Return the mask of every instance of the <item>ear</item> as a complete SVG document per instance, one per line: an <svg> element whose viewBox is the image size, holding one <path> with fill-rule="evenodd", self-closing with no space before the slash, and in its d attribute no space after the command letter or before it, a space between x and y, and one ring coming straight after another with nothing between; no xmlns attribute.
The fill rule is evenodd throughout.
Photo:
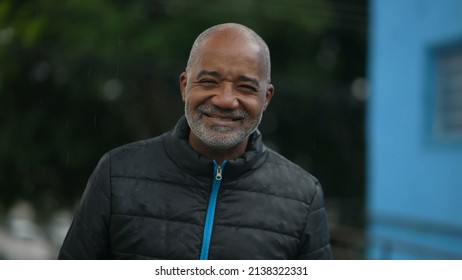
<svg viewBox="0 0 462 280"><path fill-rule="evenodd" d="M182 100L185 101L185 91L187 84L187 74L186 72L182 72L179 78L180 85L180 89L182 97Z"/></svg>
<svg viewBox="0 0 462 280"><path fill-rule="evenodd" d="M267 89L266 91L264 104L263 109L264 112L266 110L274 94L274 92L275 90L273 85L271 84L269 84Z"/></svg>

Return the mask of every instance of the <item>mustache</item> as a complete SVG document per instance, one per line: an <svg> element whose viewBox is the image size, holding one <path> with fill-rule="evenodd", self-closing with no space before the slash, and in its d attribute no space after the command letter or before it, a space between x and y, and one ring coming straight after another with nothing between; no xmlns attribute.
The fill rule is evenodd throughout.
<svg viewBox="0 0 462 280"><path fill-rule="evenodd" d="M248 117L248 113L244 110L226 109L221 108L214 105L208 104L203 104L198 107L196 110L202 114L209 115L209 116L218 115L231 118L234 119L243 119Z"/></svg>

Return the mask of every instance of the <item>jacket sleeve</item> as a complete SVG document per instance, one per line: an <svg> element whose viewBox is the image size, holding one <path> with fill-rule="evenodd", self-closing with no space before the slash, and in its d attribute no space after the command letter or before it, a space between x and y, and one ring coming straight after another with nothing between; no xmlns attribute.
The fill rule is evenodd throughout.
<svg viewBox="0 0 462 280"><path fill-rule="evenodd" d="M110 157L107 153L100 161L89 179L85 190L78 207L75 213L73 221L63 243L57 259L105 259L110 258L108 234L111 212L110 183Z"/></svg>
<svg viewBox="0 0 462 280"><path fill-rule="evenodd" d="M311 203L307 221L302 239L302 243L301 252L299 258L302 259L332 259L332 253L330 245L330 240L327 222L327 214L324 205L323 193L320 185L316 182L316 188L314 196Z"/></svg>

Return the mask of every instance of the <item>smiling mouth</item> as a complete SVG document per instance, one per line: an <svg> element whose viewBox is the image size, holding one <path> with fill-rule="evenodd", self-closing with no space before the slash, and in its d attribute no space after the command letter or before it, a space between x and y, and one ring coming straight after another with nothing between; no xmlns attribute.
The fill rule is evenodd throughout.
<svg viewBox="0 0 462 280"><path fill-rule="evenodd" d="M211 114L204 112L201 113L209 118L215 119L221 121L230 122L234 122L242 120L243 118L239 116L235 116Z"/></svg>

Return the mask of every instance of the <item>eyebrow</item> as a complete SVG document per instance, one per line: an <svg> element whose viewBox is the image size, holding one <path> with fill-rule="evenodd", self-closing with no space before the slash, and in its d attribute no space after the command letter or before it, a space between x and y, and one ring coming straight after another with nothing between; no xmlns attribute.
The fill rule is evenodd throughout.
<svg viewBox="0 0 462 280"><path fill-rule="evenodd" d="M221 74L217 71L202 70L198 73L197 78L197 79L201 79L199 78L206 76L210 76L216 78L220 78L221 76ZM245 82L249 82L253 84L254 84L258 89L260 85L258 79L254 78L244 75L239 75L237 79L239 81Z"/></svg>
<svg viewBox="0 0 462 280"><path fill-rule="evenodd" d="M217 71L210 71L206 70L202 70L198 73L197 77L198 79L204 76L211 76L217 78L219 78L221 76L219 72Z"/></svg>
<svg viewBox="0 0 462 280"><path fill-rule="evenodd" d="M253 84L254 84L258 89L260 85L259 84L258 80L255 78L249 77L244 75L240 75L239 77L238 75L238 80L244 82L249 82Z"/></svg>

